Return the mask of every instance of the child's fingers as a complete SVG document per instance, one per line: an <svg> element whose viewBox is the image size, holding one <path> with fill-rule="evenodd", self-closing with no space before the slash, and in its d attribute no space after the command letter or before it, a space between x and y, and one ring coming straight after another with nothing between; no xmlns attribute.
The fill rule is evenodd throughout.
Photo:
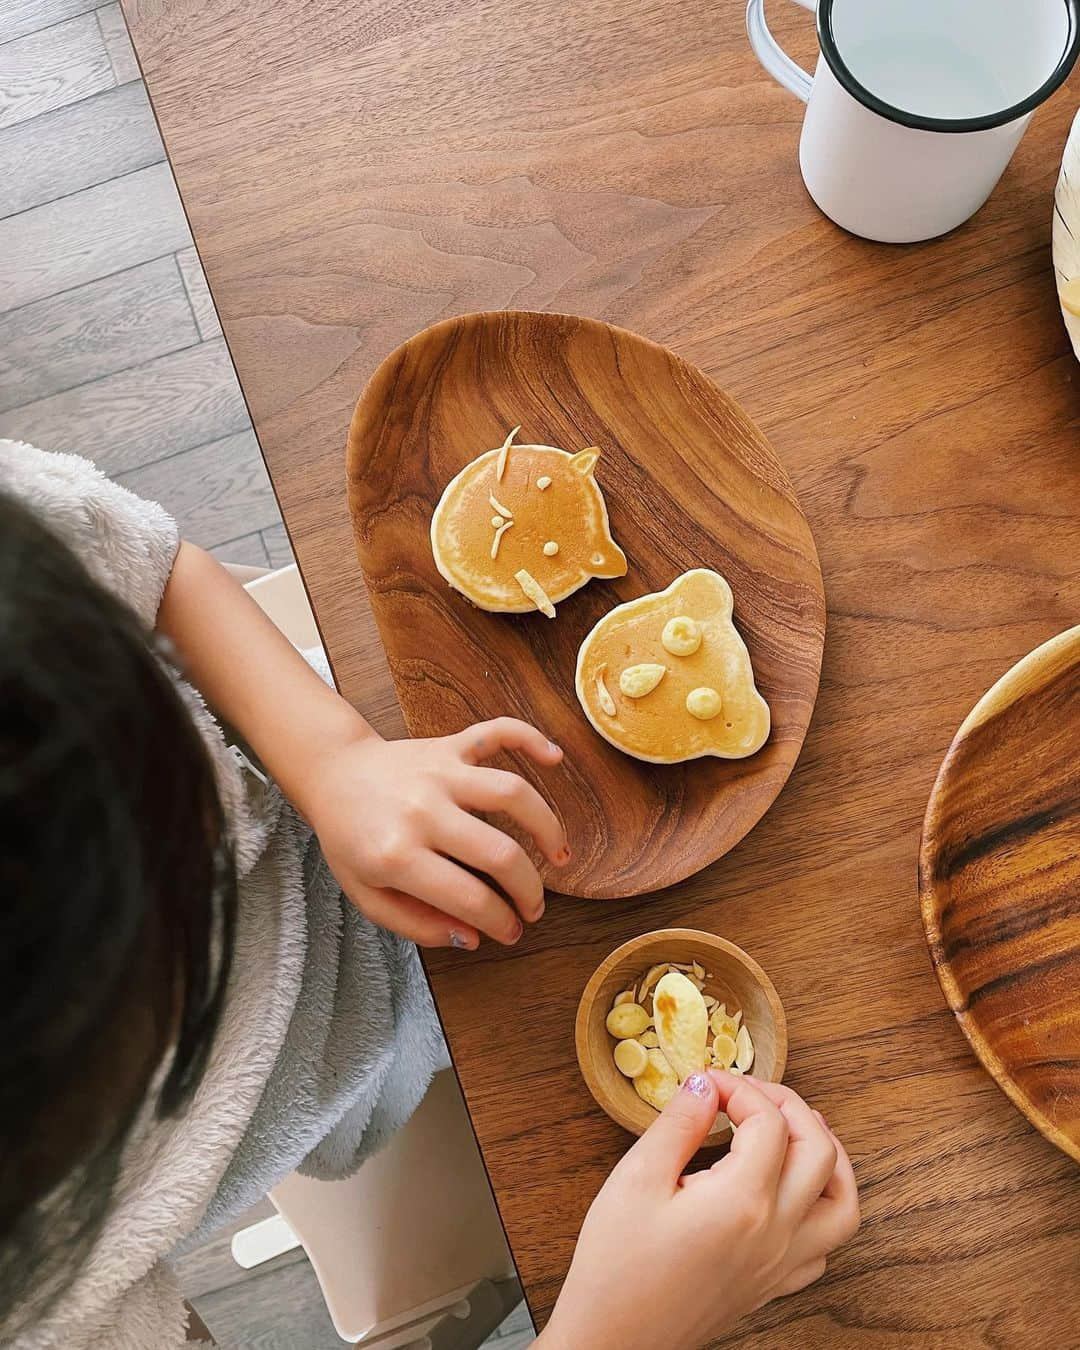
<svg viewBox="0 0 1080 1350"><path fill-rule="evenodd" d="M398 880L399 887L421 900L481 931L503 945L514 945L523 933L522 922L510 905L482 880L450 860L426 849L409 863Z"/></svg>
<svg viewBox="0 0 1080 1350"><path fill-rule="evenodd" d="M837 1161L833 1175L821 1196L812 1207L794 1235L789 1252L789 1259L796 1265L827 1254L854 1237L860 1227L860 1212L856 1180L850 1160L842 1144L833 1136L837 1153Z"/></svg>
<svg viewBox="0 0 1080 1350"><path fill-rule="evenodd" d="M858 1212L858 1190L853 1167L849 1156L844 1145L819 1112L815 1111L815 1115L832 1140L837 1152L837 1162L832 1176L822 1194L824 1198L840 1199L853 1197Z"/></svg>
<svg viewBox="0 0 1080 1350"><path fill-rule="evenodd" d="M349 888L349 899L371 921L400 935L424 948L453 947L475 950L479 943L479 935L474 927L450 916L414 897L389 888L383 889L360 885Z"/></svg>
<svg viewBox="0 0 1080 1350"><path fill-rule="evenodd" d="M520 775L507 771L482 767L467 766L461 769L459 782L455 787L455 800L468 810L507 814L526 830L546 857L559 866L569 860L569 853L565 832L555 813L539 792Z"/></svg>
<svg viewBox="0 0 1080 1350"><path fill-rule="evenodd" d="M830 1134L802 1098L790 1088L754 1078L747 1074L747 1079L777 1106L788 1122L790 1141L778 1188L777 1201L780 1214L791 1223L800 1222L821 1194L832 1177L837 1163L837 1149Z"/></svg>
<svg viewBox="0 0 1080 1350"><path fill-rule="evenodd" d="M507 717L502 717L474 725L459 734L465 761L476 765L502 750L522 751L539 764L552 765L561 761L563 751L536 728L518 719Z"/></svg>
<svg viewBox="0 0 1080 1350"><path fill-rule="evenodd" d="M631 1172L645 1184L658 1182L672 1192L678 1187L682 1172L703 1143L716 1118L718 1093L716 1083L709 1075L702 1073L690 1076L656 1119L625 1156L619 1166L620 1171Z"/></svg>
<svg viewBox="0 0 1080 1350"><path fill-rule="evenodd" d="M530 922L538 921L544 910L544 889L536 868L526 853L510 836L463 810L455 810L438 823L435 843L441 853L491 877L513 901L522 917Z"/></svg>
<svg viewBox="0 0 1080 1350"><path fill-rule="evenodd" d="M719 1109L725 1111L735 1128L728 1154L709 1170L722 1176L736 1173L747 1188L757 1187L771 1195L775 1194L788 1149L789 1127L784 1115L755 1085L742 1076L711 1069L710 1076L716 1083L719 1093Z"/></svg>

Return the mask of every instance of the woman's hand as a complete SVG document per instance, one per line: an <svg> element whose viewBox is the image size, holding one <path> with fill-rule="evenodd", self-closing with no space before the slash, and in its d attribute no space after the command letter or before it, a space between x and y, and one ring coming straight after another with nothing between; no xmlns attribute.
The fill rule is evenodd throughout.
<svg viewBox="0 0 1080 1350"><path fill-rule="evenodd" d="M778 1297L795 1292L822 1276L828 1253L854 1235L860 1222L856 1184L848 1156L823 1119L789 1088L717 1071L692 1075L655 1123L618 1164L589 1210L563 1290L537 1347L548 1350L699 1350L748 1312ZM726 1111L736 1128L729 1153L707 1170L683 1177L682 1172L704 1140L719 1108Z"/></svg>
<svg viewBox="0 0 1080 1350"><path fill-rule="evenodd" d="M323 751L307 765L296 799L319 838L326 860L347 896L367 918L426 947L451 946L474 949L483 933L503 944L514 944L523 933L522 920L535 923L544 911L544 888L533 860L513 838L474 813L501 813L516 821L551 863L564 866L570 856L564 829L545 799L518 774L482 764L503 749L522 751L538 764L549 768L561 763L562 751L534 728L512 718L499 718L446 738L384 741L366 726L354 737Z"/></svg>

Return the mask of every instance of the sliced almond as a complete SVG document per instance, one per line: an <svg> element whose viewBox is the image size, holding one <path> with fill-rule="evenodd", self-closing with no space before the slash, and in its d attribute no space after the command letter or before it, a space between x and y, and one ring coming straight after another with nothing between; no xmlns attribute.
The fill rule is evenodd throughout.
<svg viewBox="0 0 1080 1350"><path fill-rule="evenodd" d="M703 980L705 977L705 970L698 962L694 961L692 964L692 972L697 978Z"/></svg>
<svg viewBox="0 0 1080 1350"><path fill-rule="evenodd" d="M497 558L502 537L508 529L512 528L514 523L512 520L507 520L496 529L493 539L491 550L491 557L493 560Z"/></svg>
<svg viewBox="0 0 1080 1350"><path fill-rule="evenodd" d="M711 995L705 994L704 997L705 1007L711 1012L719 1006L717 999Z"/></svg>
<svg viewBox="0 0 1080 1350"><path fill-rule="evenodd" d="M505 518L510 519L513 517L512 511L500 503L493 494L489 494L489 503L495 512Z"/></svg>
<svg viewBox="0 0 1080 1350"><path fill-rule="evenodd" d="M662 976L666 974L673 967L668 963L661 963L651 967L646 973L639 989L639 1003L642 997L650 992Z"/></svg>
<svg viewBox="0 0 1080 1350"><path fill-rule="evenodd" d="M525 594L534 604L539 611L549 618L555 618L555 606L540 583L525 569L521 569L514 574L516 580Z"/></svg>
<svg viewBox="0 0 1080 1350"><path fill-rule="evenodd" d="M739 1028L736 1040L737 1053L735 1059L735 1063L739 1070L744 1073L748 1071L753 1063L755 1052L750 1033L745 1025Z"/></svg>
<svg viewBox="0 0 1080 1350"><path fill-rule="evenodd" d="M520 425L511 430L500 449L496 464L496 473L497 481L501 481L505 470L508 455L511 444L518 431L520 430Z"/></svg>
<svg viewBox="0 0 1080 1350"><path fill-rule="evenodd" d="M655 1029L648 1029L638 1038L641 1044L647 1048L659 1048L659 1039Z"/></svg>
<svg viewBox="0 0 1080 1350"><path fill-rule="evenodd" d="M728 1069L736 1061L737 1053L736 1041L727 1035L716 1035L713 1044L713 1057L718 1066L724 1069Z"/></svg>
<svg viewBox="0 0 1080 1350"><path fill-rule="evenodd" d="M648 1063L644 1071L633 1080L635 1090L644 1101L658 1111L662 1110L679 1089L679 1078L660 1049L648 1049Z"/></svg>
<svg viewBox="0 0 1080 1350"><path fill-rule="evenodd" d="M612 717L616 716L616 707L605 682L604 676L606 669L606 663L598 667L595 678L595 685L599 704L602 711L607 715Z"/></svg>
<svg viewBox="0 0 1080 1350"><path fill-rule="evenodd" d="M612 1008L606 1019L606 1028L611 1035L620 1040L637 1037L646 1030L649 1020L647 1012L637 1003L624 1003Z"/></svg>
<svg viewBox="0 0 1080 1350"><path fill-rule="evenodd" d="M635 1002L634 989L627 989L617 994L613 1001L612 1007L622 1006L622 1004Z"/></svg>
<svg viewBox="0 0 1080 1350"><path fill-rule="evenodd" d="M727 1036L734 1042L738 1032L738 1025L734 1019L717 1008L710 1016L709 1026L714 1036Z"/></svg>

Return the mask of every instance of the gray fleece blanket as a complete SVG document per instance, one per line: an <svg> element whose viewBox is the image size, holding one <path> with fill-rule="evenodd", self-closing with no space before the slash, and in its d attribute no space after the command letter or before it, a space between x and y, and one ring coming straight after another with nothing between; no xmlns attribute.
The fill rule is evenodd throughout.
<svg viewBox="0 0 1080 1350"><path fill-rule="evenodd" d="M381 1146L409 1116L448 1057L425 979L413 946L367 922L345 899L321 857L316 839L276 788L247 772L195 690L178 682L212 758L236 853L240 881L236 949L223 1020L206 1073L185 1116L158 1123L146 1109L131 1134L107 1219L93 1249L61 1299L35 1316L33 1290L27 1291L17 1336L0 1342L24 1350L177 1350L185 1344L185 1312L169 1259L207 1236L296 1169L327 1179L345 1176ZM178 547L177 527L165 511L108 481L89 462L74 456L48 454L21 443L0 440L0 489L20 498L75 550L99 580L128 603L150 630Z"/></svg>

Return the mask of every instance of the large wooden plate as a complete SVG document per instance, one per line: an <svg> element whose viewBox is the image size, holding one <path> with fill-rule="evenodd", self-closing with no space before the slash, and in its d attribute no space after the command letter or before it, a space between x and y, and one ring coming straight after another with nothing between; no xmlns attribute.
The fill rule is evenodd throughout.
<svg viewBox="0 0 1080 1350"><path fill-rule="evenodd" d="M766 440L738 406L694 367L652 342L598 321L560 315L506 311L465 316L429 328L399 347L381 364L355 407L348 444L349 499L357 548L407 727L420 737L455 732L473 721L507 713L534 722L566 749L565 767L542 781L524 761L518 767L549 794L567 827L573 855L570 866L544 879L563 893L595 897L623 896L668 886L723 855L754 825L776 797L796 761L813 710L822 658L825 614L821 575L811 533L786 476ZM597 620L617 603L657 590L694 565L713 567L728 578L735 595L735 620L750 650L759 688L772 708L772 734L760 753L743 761L704 759L670 767L645 764L621 754L592 731L574 695L574 671L578 645ZM578 449L594 443L603 449L597 476L607 499L613 533L629 557L629 575L614 582L594 581L559 605L557 619L482 613L446 585L434 566L429 540L430 517L445 485L472 457L496 445L520 422L522 441Z"/></svg>
<svg viewBox="0 0 1080 1350"><path fill-rule="evenodd" d="M922 913L931 955L946 997L980 1060L1016 1105L1049 1140L1080 1161L1080 627L1076 627L1045 644L1018 663L980 700L958 731L939 772L925 818L920 863Z"/></svg>

